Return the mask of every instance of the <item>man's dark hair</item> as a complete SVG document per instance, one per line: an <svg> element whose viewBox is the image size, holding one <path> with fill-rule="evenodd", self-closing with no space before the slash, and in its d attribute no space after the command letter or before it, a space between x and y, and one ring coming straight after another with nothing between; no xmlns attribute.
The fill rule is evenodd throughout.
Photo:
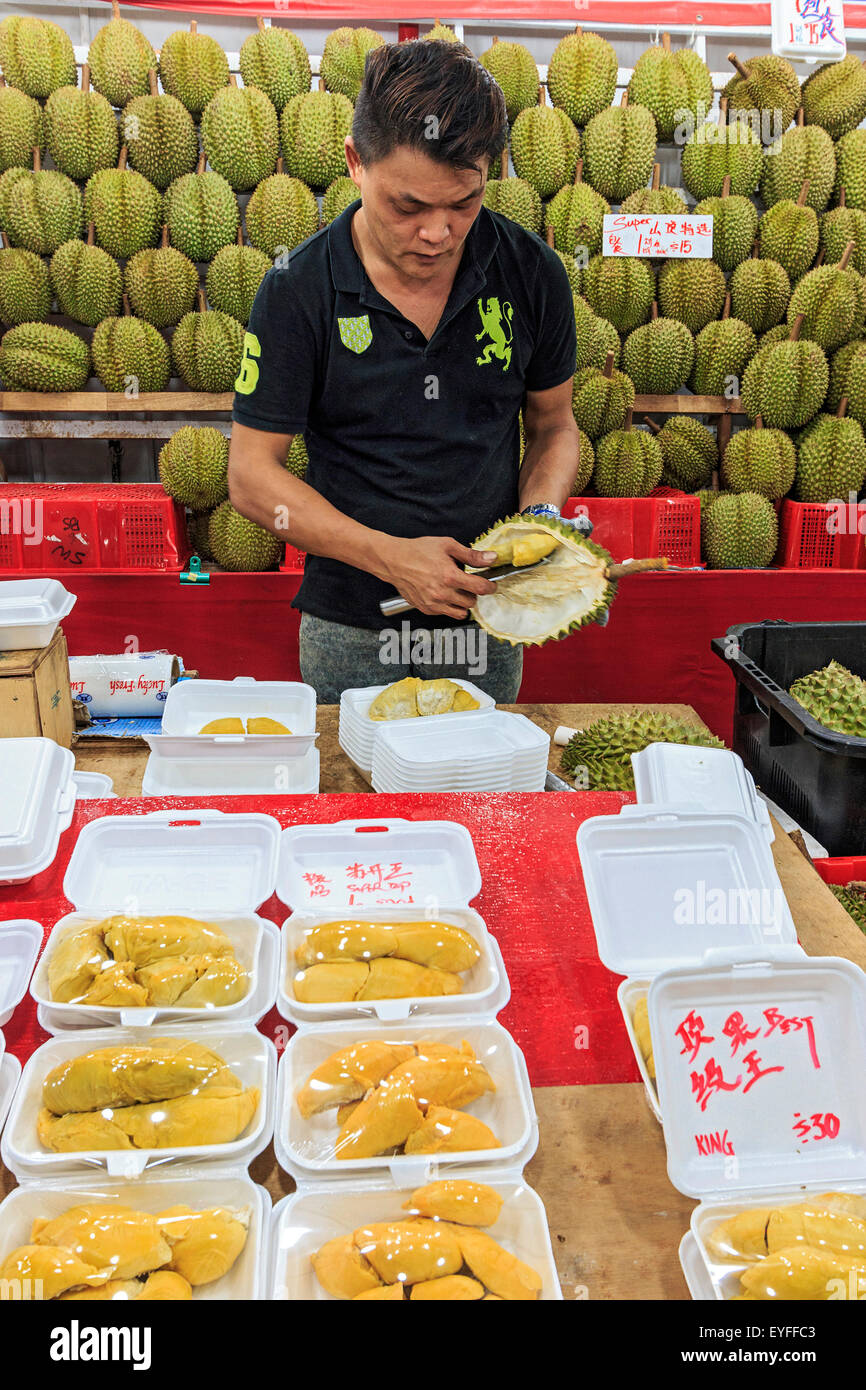
<svg viewBox="0 0 866 1390"><path fill-rule="evenodd" d="M486 154L493 161L504 149L507 135L506 105L502 90L472 53L461 44L436 40L416 40L377 47L368 53L362 87L355 107L352 134L360 160L368 166L390 155L396 148L404 145L458 168L479 169L477 161Z"/></svg>

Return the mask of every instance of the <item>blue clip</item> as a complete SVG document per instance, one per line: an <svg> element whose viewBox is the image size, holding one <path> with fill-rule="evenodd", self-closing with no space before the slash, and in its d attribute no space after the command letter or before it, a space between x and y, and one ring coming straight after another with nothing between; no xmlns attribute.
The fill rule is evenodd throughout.
<svg viewBox="0 0 866 1390"><path fill-rule="evenodd" d="M202 563L200 558L196 553L190 557L188 570L181 572L180 577L180 583L183 585L209 584L210 574L202 569Z"/></svg>

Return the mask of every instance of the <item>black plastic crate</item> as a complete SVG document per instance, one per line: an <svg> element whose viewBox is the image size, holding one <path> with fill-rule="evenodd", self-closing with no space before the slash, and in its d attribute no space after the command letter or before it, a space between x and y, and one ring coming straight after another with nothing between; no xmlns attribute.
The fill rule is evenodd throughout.
<svg viewBox="0 0 866 1390"><path fill-rule="evenodd" d="M836 660L860 677L866 678L866 622L828 623L790 623L774 620L730 627L725 638L712 639L713 650L730 666L737 683L734 725L734 746L762 790L826 847L830 856L866 853L866 738L854 738L830 731L811 718L787 692L795 680Z"/></svg>

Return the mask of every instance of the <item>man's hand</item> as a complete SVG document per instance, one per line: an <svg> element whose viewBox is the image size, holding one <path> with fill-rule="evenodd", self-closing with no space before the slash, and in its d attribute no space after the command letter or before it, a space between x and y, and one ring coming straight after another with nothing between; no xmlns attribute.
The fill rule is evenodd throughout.
<svg viewBox="0 0 866 1390"><path fill-rule="evenodd" d="M470 549L449 537L430 536L414 539L389 537L383 556L387 579L407 602L424 614L465 619L479 594L494 593L497 585L479 575L467 574L460 566L484 567L496 563L496 552L484 552Z"/></svg>

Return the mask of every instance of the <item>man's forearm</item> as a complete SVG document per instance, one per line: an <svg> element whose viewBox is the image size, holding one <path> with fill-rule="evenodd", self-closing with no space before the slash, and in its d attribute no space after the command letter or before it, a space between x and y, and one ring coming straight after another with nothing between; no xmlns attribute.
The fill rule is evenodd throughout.
<svg viewBox="0 0 866 1390"><path fill-rule="evenodd" d="M519 476L519 493L521 509L537 503L551 502L560 508L572 494L572 489L579 470L579 438L576 426L574 422L545 430L527 439L524 461Z"/></svg>

